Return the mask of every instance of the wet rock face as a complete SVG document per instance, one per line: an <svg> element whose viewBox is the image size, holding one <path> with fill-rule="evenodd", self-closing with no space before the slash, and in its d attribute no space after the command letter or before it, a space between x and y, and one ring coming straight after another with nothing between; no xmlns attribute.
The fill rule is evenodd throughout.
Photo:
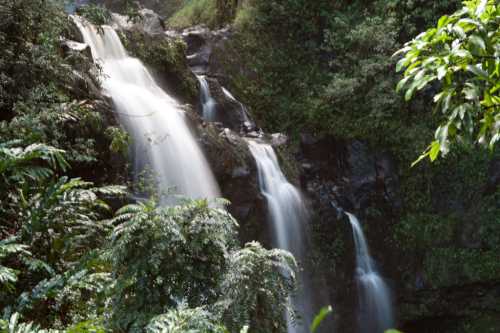
<svg viewBox="0 0 500 333"><path fill-rule="evenodd" d="M219 62L223 59L219 59L220 50L224 48L224 44L232 35L231 30L228 28L212 31L203 26L196 26L185 30L180 34L188 46L187 48L187 52L189 64L193 69L196 74L202 74L217 77L223 76L224 74L220 69Z"/></svg>
<svg viewBox="0 0 500 333"><path fill-rule="evenodd" d="M149 9L141 9L139 12L141 19L134 24L138 25L137 29L139 29L149 34L161 34L165 31L165 27L163 19L157 14L153 11Z"/></svg>
<svg viewBox="0 0 500 333"><path fill-rule="evenodd" d="M206 78L211 97L215 100L215 108L214 121L220 123L225 127L242 134L250 132L256 129L255 123L250 118L244 105L235 99L228 90L221 86L218 80L214 78ZM202 107L202 102L200 99L200 114L203 112Z"/></svg>
<svg viewBox="0 0 500 333"><path fill-rule="evenodd" d="M229 38L231 34L228 28L212 31L203 26L197 26L183 30L182 32L168 31L167 35L182 37L187 46L186 51L187 62L193 73L200 77L203 77L208 87L209 93L214 100L215 104L215 112L212 121L221 123L224 126L242 134L245 134L256 130L256 126L249 114L245 106L241 103L225 88L221 84L223 76L220 72L214 71L211 65L214 60L212 51ZM201 99L199 105L200 114L202 114L203 101ZM200 90L202 88L200 83Z"/></svg>
<svg viewBox="0 0 500 333"><path fill-rule="evenodd" d="M199 119L194 122L199 124L197 128L203 149L221 189L222 196L230 201L229 211L238 221L240 225L240 236L242 243L258 240L265 244L270 244L269 235L266 224L266 204L258 186L257 171L255 162L248 148L247 142L237 133L227 128L223 128L213 123L208 124L202 122L198 115L191 116Z"/></svg>
<svg viewBox="0 0 500 333"><path fill-rule="evenodd" d="M303 171L303 177L306 182L306 187L311 194L318 196L320 201L329 202L330 207L342 207L346 209L362 210L375 203L381 203L394 210L398 210L401 206L401 200L399 186L399 180L395 163L391 155L387 153L372 153L364 143L357 141L348 142L329 138L317 139L308 134L303 134L301 141L301 163Z"/></svg>

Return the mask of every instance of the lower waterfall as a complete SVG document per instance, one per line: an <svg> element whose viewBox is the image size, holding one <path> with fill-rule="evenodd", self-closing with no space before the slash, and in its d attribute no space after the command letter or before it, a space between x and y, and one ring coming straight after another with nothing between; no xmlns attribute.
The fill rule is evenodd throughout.
<svg viewBox="0 0 500 333"><path fill-rule="evenodd" d="M249 140L249 148L256 161L260 189L267 202L273 234L274 246L291 252L299 262L303 262L305 255L305 245L307 241L307 235L305 224L307 217L307 211L302 197L298 189L288 182L280 167L276 154L270 145ZM297 276L300 286L298 294L291 298L291 302L301 318L297 323L287 314L288 333L306 333L313 317L312 287L307 272L299 272Z"/></svg>
<svg viewBox="0 0 500 333"><path fill-rule="evenodd" d="M358 219L352 214L346 212L352 227L354 240L356 251L356 280L358 285L359 301L359 315L358 320L361 331L365 333L381 333L393 326L393 319L390 292L388 287L382 278L375 269L373 259L371 258L366 240Z"/></svg>
<svg viewBox="0 0 500 333"><path fill-rule="evenodd" d="M90 46L94 60L102 67L102 86L105 92L111 96L119 115L121 121L131 135L134 143L136 165L143 166L150 163L157 180L159 190L173 189L174 193L194 198L212 198L219 197L219 189L209 166L202 152L190 130L186 121L184 113L178 102L158 86L145 66L138 59L128 56L115 30L108 26L102 26L99 31L96 27L78 17L73 17L84 38L85 42Z"/></svg>

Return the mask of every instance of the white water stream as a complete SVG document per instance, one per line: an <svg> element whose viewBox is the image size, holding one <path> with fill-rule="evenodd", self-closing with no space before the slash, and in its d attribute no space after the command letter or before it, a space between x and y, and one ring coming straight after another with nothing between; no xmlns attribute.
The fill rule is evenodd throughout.
<svg viewBox="0 0 500 333"><path fill-rule="evenodd" d="M202 106L203 116L204 121L216 121L216 103L215 99L211 95L210 88L207 80L204 75L197 75L198 80L200 84L200 97Z"/></svg>
<svg viewBox="0 0 500 333"><path fill-rule="evenodd" d="M219 189L209 166L186 121L184 112L176 100L170 96L158 86L147 69L138 59L128 56L116 32L110 26L103 26L101 31L89 23L78 17L73 17L82 33L85 41L90 46L94 60L101 65L103 73L102 80L102 86L105 92L111 96L121 121L133 138L136 164L139 168L150 163L156 177L160 190L173 189L174 193L194 198L212 198L219 197Z"/></svg>
<svg viewBox="0 0 500 333"><path fill-rule="evenodd" d="M393 320L390 290L382 278L375 269L373 260L370 255L367 243L359 221L354 215L346 212L353 230L353 235L356 251L356 280L358 284L359 302L360 311L358 320L361 331L365 333L381 333L393 326Z"/></svg>
<svg viewBox="0 0 500 333"><path fill-rule="evenodd" d="M307 211L301 194L293 185L288 182L280 167L276 154L270 145L249 140L249 148L257 163L259 184L262 193L267 201L271 223L273 230L274 246L291 252L300 263L306 255L304 246L308 240L305 225L307 218ZM306 333L313 318L313 308L311 282L306 272L299 272L298 279L300 286L298 293L291 300L293 307L297 310L301 320L295 324L287 313L288 333Z"/></svg>

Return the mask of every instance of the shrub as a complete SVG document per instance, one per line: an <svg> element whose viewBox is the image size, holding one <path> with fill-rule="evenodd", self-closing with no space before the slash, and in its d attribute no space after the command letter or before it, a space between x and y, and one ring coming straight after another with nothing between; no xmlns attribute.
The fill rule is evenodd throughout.
<svg viewBox="0 0 500 333"><path fill-rule="evenodd" d="M168 20L168 25L172 27L172 28L181 29L200 24L204 24L210 27L215 27L217 24L217 13L216 0L188 0L185 5Z"/></svg>

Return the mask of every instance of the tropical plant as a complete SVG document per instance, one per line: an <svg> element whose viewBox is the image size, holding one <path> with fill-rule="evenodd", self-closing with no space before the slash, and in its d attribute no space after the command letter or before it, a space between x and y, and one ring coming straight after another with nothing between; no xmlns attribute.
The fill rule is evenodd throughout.
<svg viewBox="0 0 500 333"><path fill-rule="evenodd" d="M185 304L181 304L178 309L171 310L165 314L153 318L146 328L146 333L182 333L186 332L201 333L207 332L214 333L227 333L226 329L217 322L217 318L211 313L205 309L200 307L192 309L187 308Z"/></svg>
<svg viewBox="0 0 500 333"><path fill-rule="evenodd" d="M226 257L230 248L236 245L235 232L237 223L225 210L210 208L205 199L171 207L159 207L152 201L125 206L117 212L111 223L117 224L112 235L112 241L109 255L116 284L113 292L112 321L115 330L141 330L152 317L167 312L170 308L174 308L184 299L191 308L215 302L220 291L221 281L227 268Z"/></svg>
<svg viewBox="0 0 500 333"><path fill-rule="evenodd" d="M64 171L69 166L64 157L64 151L47 145L38 143L24 147L20 146L21 140L15 140L13 141L0 143L0 173L2 176L3 186L9 186L15 184L18 186L26 183L30 181L40 181L47 178L53 174L53 170L59 168ZM47 166L41 165L37 165L38 161L46 162Z"/></svg>
<svg viewBox="0 0 500 333"><path fill-rule="evenodd" d="M405 100L410 100L417 91L427 88L436 103L436 109L443 121L435 133L435 139L417 161L427 157L433 162L440 154L445 155L449 152L450 144L454 141L463 142L476 142L492 149L500 138L500 7L495 0L473 0L464 2L464 7L450 16L446 15L440 18L437 26L422 33L399 50L395 55L404 55L397 65L397 71L404 69L404 78L397 84L397 90L405 90Z"/></svg>
<svg viewBox="0 0 500 333"><path fill-rule="evenodd" d="M229 266L222 287L223 293L220 304L225 324L230 331L238 331L242 324L246 324L255 332L269 332L269 328L273 327L279 331L287 330L283 314L288 312L293 316L293 309L289 307L288 297L293 293L296 287L295 274L297 264L293 256L287 251L277 249L266 250L258 242L251 242L241 249L231 253L229 259Z"/></svg>
<svg viewBox="0 0 500 333"><path fill-rule="evenodd" d="M320 311L315 317L312 323L311 324L310 329L311 333L315 333L320 325L327 316L333 312L331 305L326 307L323 307Z"/></svg>
<svg viewBox="0 0 500 333"><path fill-rule="evenodd" d="M0 320L0 332L3 333L42 333L46 331L40 330L39 326L32 323L28 323L20 322L20 313L14 313L6 320Z"/></svg>
<svg viewBox="0 0 500 333"><path fill-rule="evenodd" d="M0 241L0 287L10 289L14 289L13 285L17 280L17 276L20 272L16 270L3 265L3 261L9 256L13 254L17 254L21 253L29 255L28 246L22 244L16 243L16 237L9 237Z"/></svg>
<svg viewBox="0 0 500 333"><path fill-rule="evenodd" d="M108 205L98 196L120 196L126 192L123 186L92 187L92 183L83 181L79 179L69 179L65 176L50 184L42 191L30 196L21 195L18 203L20 209L19 213L22 239L29 244L34 251L50 264L65 265L66 262L71 262L82 255L90 248L102 243L111 229L109 224L101 218L109 209Z"/></svg>
<svg viewBox="0 0 500 333"><path fill-rule="evenodd" d="M211 208L205 200L193 200L171 207L158 207L154 200L126 206L118 211L112 223L117 224L112 235L110 249L106 255L111 263L115 284L112 291L111 324L113 329L119 331L140 331L149 323L149 330L156 330L160 327L167 327L177 333L178 317L189 317L195 322L185 322L186 327L199 329L200 325L219 327L218 323L222 323L232 331L239 331L245 323L257 332L268 332L270 327L284 327L283 312L288 310L288 297L294 289L296 263L292 255L282 250L266 250L257 243L251 243L239 250L236 235L237 222L222 208ZM197 324L192 316L206 318ZM210 308L210 316L206 311Z"/></svg>
<svg viewBox="0 0 500 333"><path fill-rule="evenodd" d="M91 4L87 4L82 6L77 9L77 14L85 18L94 24L99 26L104 25L109 23L111 19L111 14L106 7L101 5Z"/></svg>

